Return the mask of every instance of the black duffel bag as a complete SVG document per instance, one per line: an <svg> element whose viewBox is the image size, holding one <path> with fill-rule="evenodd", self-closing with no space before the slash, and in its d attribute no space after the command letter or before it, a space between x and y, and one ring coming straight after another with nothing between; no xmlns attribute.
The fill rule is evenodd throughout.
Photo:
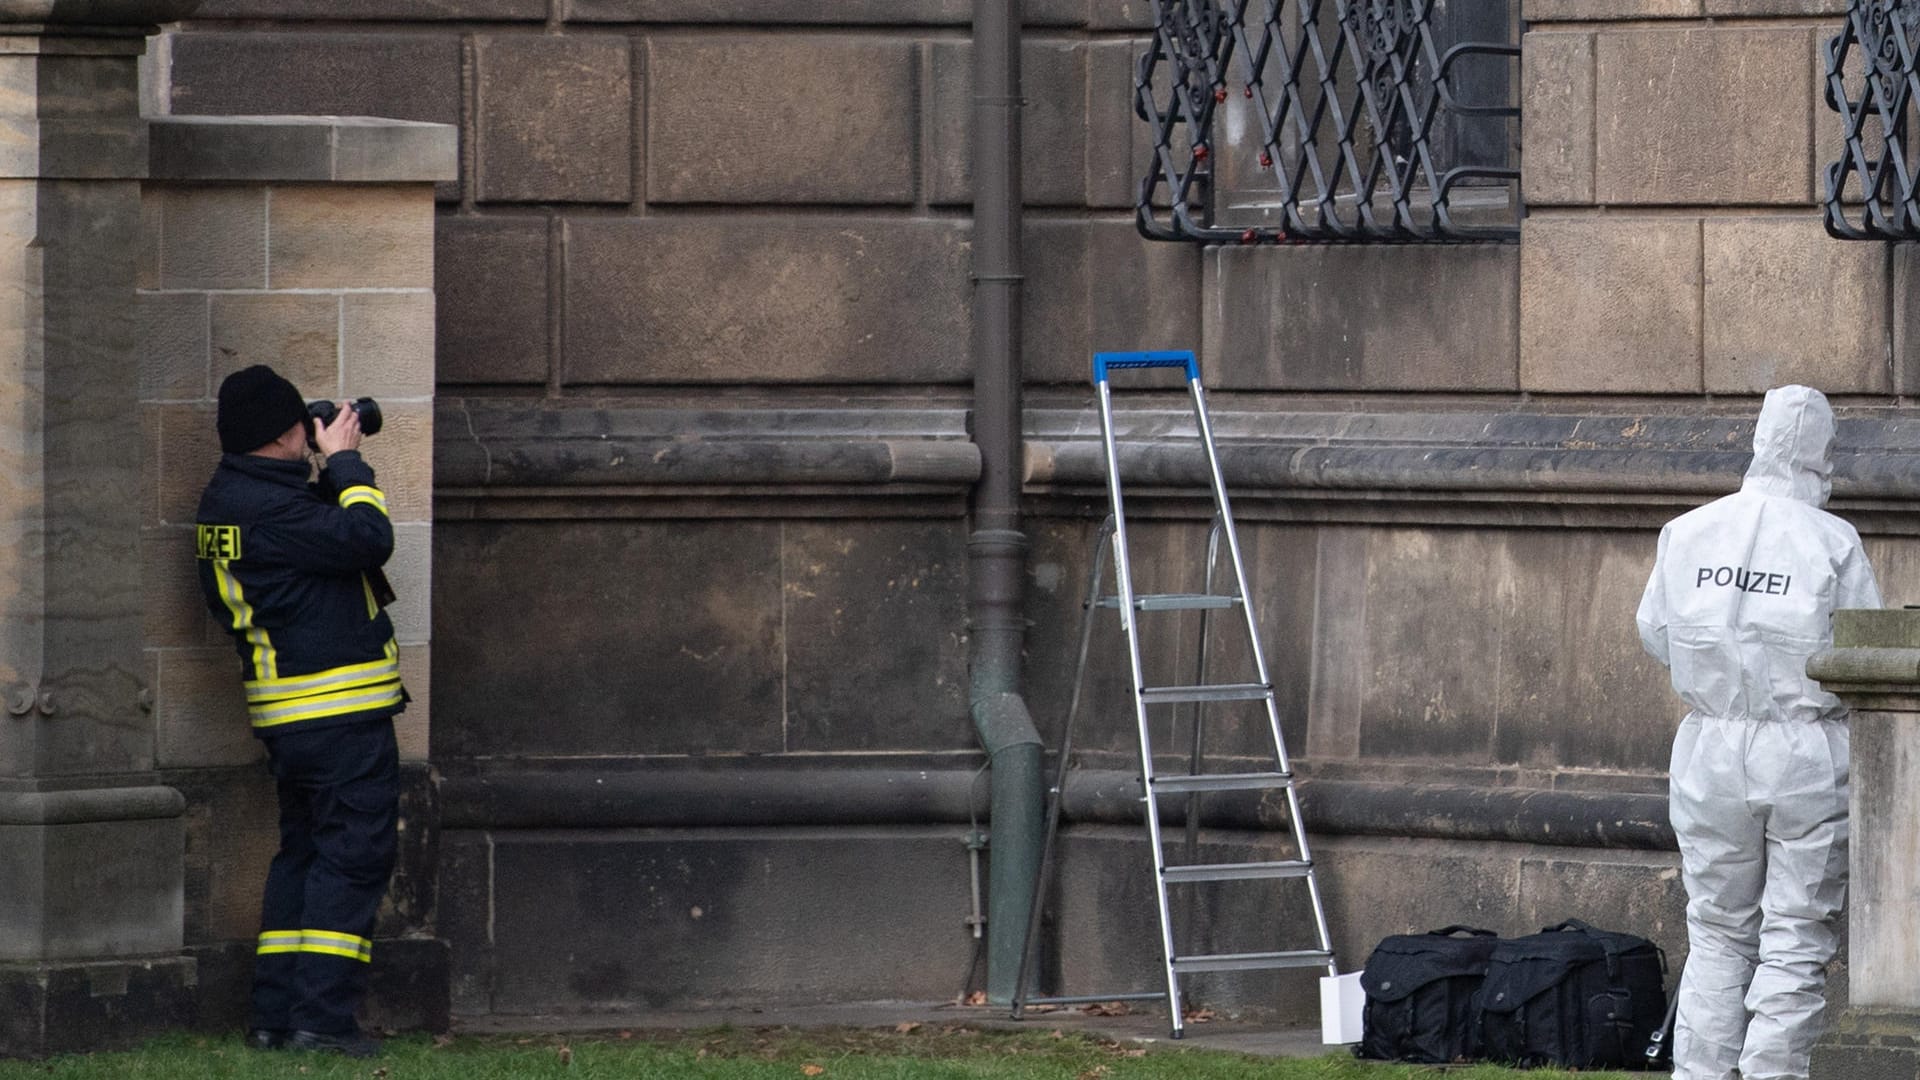
<svg viewBox="0 0 1920 1080"><path fill-rule="evenodd" d="M1442 1064L1475 1058L1473 1002L1498 939L1491 931L1452 925L1426 934L1397 935L1384 938L1369 957L1360 980L1365 996L1362 1039L1355 1049L1356 1056L1379 1060Z"/></svg>
<svg viewBox="0 0 1920 1080"><path fill-rule="evenodd" d="M1652 942L1634 935L1599 930L1573 919L1535 935L1501 941L1491 956L1480 992L1478 1022L1479 1051L1485 1059L1510 1065L1573 1068L1621 1068L1646 1067L1645 1048L1665 1019L1664 955Z"/></svg>

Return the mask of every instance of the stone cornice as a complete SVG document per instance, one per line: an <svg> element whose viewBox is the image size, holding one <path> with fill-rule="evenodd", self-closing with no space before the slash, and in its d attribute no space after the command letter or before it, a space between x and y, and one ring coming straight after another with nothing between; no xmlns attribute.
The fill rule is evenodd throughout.
<svg viewBox="0 0 1920 1080"><path fill-rule="evenodd" d="M1271 411L1225 408L1214 411L1216 439L1238 512L1250 517L1372 520L1380 515L1460 523L1646 526L1737 488L1750 456L1751 419L1710 416L1540 413L1514 410L1367 412ZM864 496L887 496L915 486L963 493L977 476L978 454L966 437L967 411L953 404L898 402L859 407L712 407L493 398L442 399L436 424L436 492L443 499L544 496L584 498L702 490L763 496L784 486L821 485ZM1840 421L1834 482L1835 508L1872 520L1862 528L1914 531L1912 505L1920 496L1920 418L1886 412ZM1105 484L1097 417L1091 409L1041 406L1026 412L1027 491L1037 501L1100 499ZM1117 418L1123 476L1131 494L1173 505L1205 483L1190 412L1177 408L1122 409Z"/></svg>
<svg viewBox="0 0 1920 1080"><path fill-rule="evenodd" d="M200 6L201 0L0 0L0 33L14 32L6 24L113 27L148 27L185 18Z"/></svg>

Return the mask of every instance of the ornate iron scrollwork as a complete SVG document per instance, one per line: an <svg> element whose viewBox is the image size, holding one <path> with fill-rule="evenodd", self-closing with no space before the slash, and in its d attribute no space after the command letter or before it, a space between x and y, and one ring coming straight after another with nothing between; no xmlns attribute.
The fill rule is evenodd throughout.
<svg viewBox="0 0 1920 1080"><path fill-rule="evenodd" d="M1154 0L1155 37L1136 70L1135 112L1151 129L1154 155L1137 193L1136 216L1142 233L1153 239L1207 242L1511 240L1517 238L1520 204L1511 138L1498 138L1497 160L1448 160L1435 146L1437 125L1463 118L1515 118L1520 111L1503 88L1499 101L1463 102L1455 90L1465 64L1514 64L1520 48L1508 42L1465 41L1442 48L1435 39L1436 0ZM1222 164L1215 128L1232 95L1254 124L1232 148L1257 162L1263 186L1273 189L1269 220L1241 225L1217 214ZM1469 188L1497 194L1476 221L1456 213L1457 194ZM1505 89L1511 76L1504 69L1494 83Z"/></svg>
<svg viewBox="0 0 1920 1080"><path fill-rule="evenodd" d="M1916 199L1916 158L1909 131L1920 95L1920 79L1916 79L1916 50L1920 50L1920 0L1851 0L1843 30L1826 44L1825 101L1842 117L1843 143L1840 159L1829 163L1825 171L1824 215L1827 231L1836 238L1866 240L1920 240L1920 200Z"/></svg>

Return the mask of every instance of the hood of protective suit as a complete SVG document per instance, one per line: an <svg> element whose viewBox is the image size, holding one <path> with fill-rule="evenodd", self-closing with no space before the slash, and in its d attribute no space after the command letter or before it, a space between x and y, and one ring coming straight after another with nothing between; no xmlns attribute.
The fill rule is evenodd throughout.
<svg viewBox="0 0 1920 1080"><path fill-rule="evenodd" d="M1742 489L1791 499L1824 508L1830 494L1835 421L1829 404L1822 392L1803 386L1791 385L1768 390L1756 424L1754 436L1754 456L1744 478Z"/></svg>

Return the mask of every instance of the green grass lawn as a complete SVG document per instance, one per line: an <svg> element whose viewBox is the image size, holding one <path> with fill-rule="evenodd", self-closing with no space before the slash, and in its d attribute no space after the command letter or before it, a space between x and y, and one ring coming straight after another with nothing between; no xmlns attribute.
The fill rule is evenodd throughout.
<svg viewBox="0 0 1920 1080"><path fill-rule="evenodd" d="M1363 1063L1341 1054L1309 1059L1269 1059L1156 1044L1120 1043L1073 1034L986 1031L958 1025L901 1025L909 1030L710 1029L705 1031L610 1033L574 1036L396 1038L380 1059L362 1063L333 1056L246 1051L238 1037L169 1036L134 1052L65 1056L37 1062L0 1062L0 1080L102 1080L126 1077L178 1080L270 1078L388 1080L476 1080L658 1078L701 1080L918 1080L1417 1080L1572 1080L1577 1074L1542 1070L1522 1073L1488 1066L1431 1068ZM1581 1073L1578 1080L1626 1080L1651 1074Z"/></svg>

